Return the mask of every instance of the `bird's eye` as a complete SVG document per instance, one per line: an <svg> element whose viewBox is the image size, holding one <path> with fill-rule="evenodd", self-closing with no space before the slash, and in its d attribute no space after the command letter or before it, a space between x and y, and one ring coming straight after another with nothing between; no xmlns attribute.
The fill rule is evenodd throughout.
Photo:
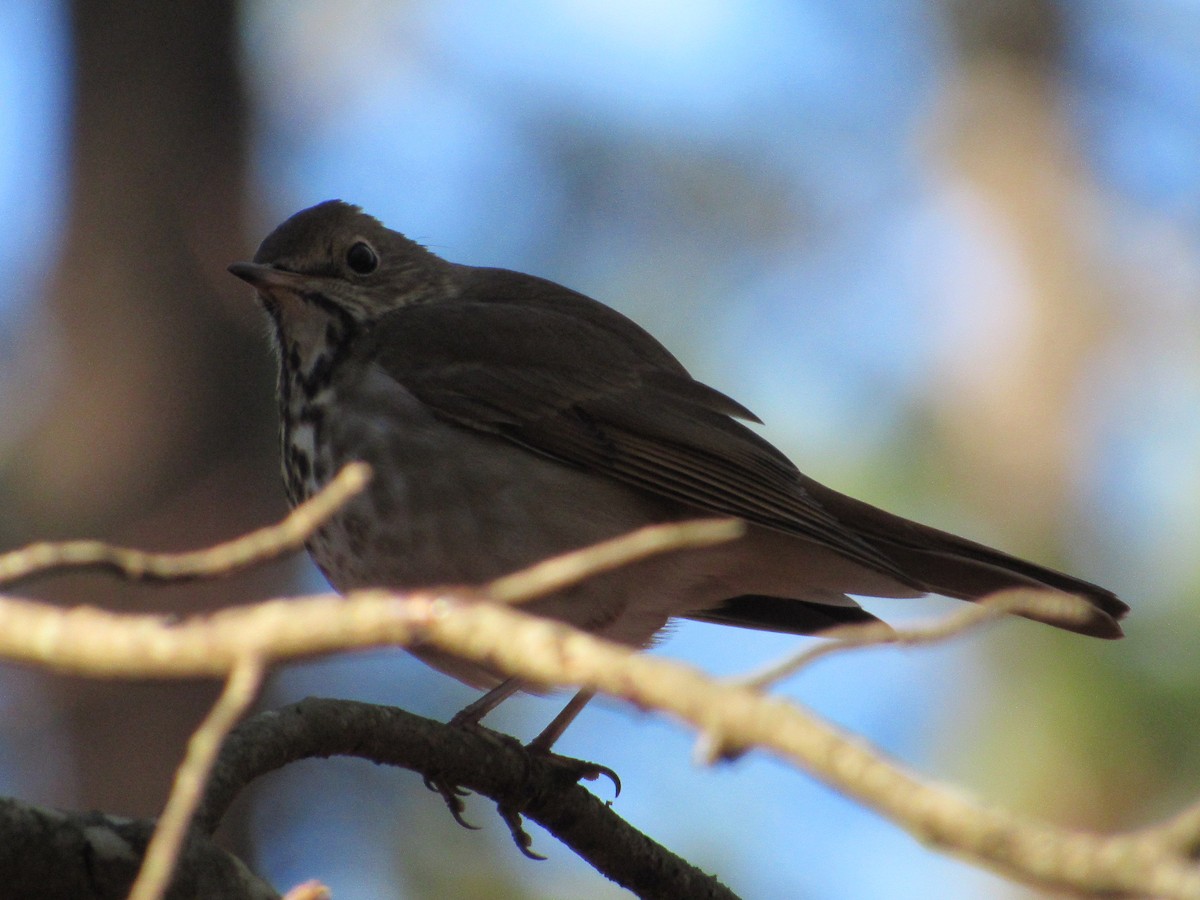
<svg viewBox="0 0 1200 900"><path fill-rule="evenodd" d="M368 275L375 271L379 263L377 255L369 244L360 241L353 244L346 253L346 263L352 271L360 275Z"/></svg>

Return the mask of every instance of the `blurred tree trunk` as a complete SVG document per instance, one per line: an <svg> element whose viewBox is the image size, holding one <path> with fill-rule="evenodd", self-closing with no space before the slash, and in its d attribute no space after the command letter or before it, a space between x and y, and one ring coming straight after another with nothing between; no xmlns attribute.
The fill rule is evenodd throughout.
<svg viewBox="0 0 1200 900"><path fill-rule="evenodd" d="M284 512L275 459L270 366L253 302L223 267L253 250L240 234L247 127L236 65L236 12L233 0L184 3L78 1L72 4L73 100L69 210L60 252L48 261L48 311L60 363L37 426L18 447L4 474L6 546L42 537L91 536L160 549L194 547L244 531ZM188 734L215 695L216 685L91 683L67 679L47 679L61 708L52 715L67 731L72 776L49 801L137 815L158 813ZM283 589L287 568L279 566L234 582L159 589L132 587L110 579L74 577L36 585L37 594L70 602L181 613Z"/></svg>
<svg viewBox="0 0 1200 900"><path fill-rule="evenodd" d="M947 372L949 402L942 411L942 434L962 466L952 473L955 494L1006 517L1014 534L1025 536L1027 543L1010 548L1055 563L1055 539L1071 516L1080 441L1072 411L1078 402L1079 381L1103 336L1097 279L1077 225L1080 205L1086 201L1090 178L1065 117L1059 77L1062 36L1057 6L1042 0L997 0L975 3L953 3L963 62L949 101L948 148L953 164L1006 240L1019 275L1004 298L1009 320L1016 323L988 346L971 350L977 365L985 352L987 379L965 379ZM981 298L965 296L962 304L979 303Z"/></svg>
<svg viewBox="0 0 1200 900"><path fill-rule="evenodd" d="M1086 446L1078 411L1088 372L1107 340L1113 323L1105 307L1105 273L1080 226L1094 200L1095 185L1068 114L1070 101L1063 81L1064 5L1046 0L954 0L956 33L962 54L961 73L948 103L947 151L958 172L1006 240L1018 277L1007 284L1019 327L1005 330L1005 337L968 349L987 378L971 380L947 374L949 400L941 411L941 434L958 462L946 468L956 493L1006 519L1015 538L1007 547L1053 565L1062 540L1084 542L1077 533L1089 524L1078 508L1081 450ZM1113 749L1144 746L1142 696L1132 689L1129 672L1101 647L1056 641L1053 653L1039 653L1052 636L1013 629L993 643L995 675L982 728L972 733L981 745L976 761L990 783L983 790L1007 797L1017 808L1035 808L1051 819L1099 828L1116 827L1137 817L1156 780L1147 762L1153 754ZM1037 766L1012 766L1013 735L1021 735L1021 753ZM1096 785L1120 785L1097 795ZM1130 754L1139 758L1139 766L1129 767ZM1073 535L1063 526L1075 521Z"/></svg>

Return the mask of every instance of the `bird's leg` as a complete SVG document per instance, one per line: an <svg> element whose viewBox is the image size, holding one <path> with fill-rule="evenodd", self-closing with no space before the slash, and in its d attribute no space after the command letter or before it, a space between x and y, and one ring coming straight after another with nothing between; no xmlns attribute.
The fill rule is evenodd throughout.
<svg viewBox="0 0 1200 900"><path fill-rule="evenodd" d="M619 776L611 769L596 763L555 754L550 751L553 745L595 695L595 690L584 689L578 692L540 734L526 745L526 749L534 753L541 754L572 775L575 781L582 779L594 780L603 775L613 782L616 796L620 794L621 786Z"/></svg>
<svg viewBox="0 0 1200 900"><path fill-rule="evenodd" d="M602 775L612 780L617 795L621 790L620 779L613 770L598 764L551 753L552 746L593 697L595 692L591 690L580 690L538 736L525 746L528 751L543 758L564 774L572 784L582 779L594 780ZM451 719L449 724L456 727L477 726L483 717L526 685L518 679L510 677L464 708ZM523 854L534 859L544 859L531 850L531 838L523 828L522 817L523 803L498 803L498 811L508 827L514 841ZM473 828L462 816L466 791L434 776L427 776L424 781L427 787L441 795L453 817L462 827Z"/></svg>
<svg viewBox="0 0 1200 900"><path fill-rule="evenodd" d="M594 780L602 775L608 777L613 782L616 794L620 794L620 779L612 769L592 762L563 756L551 752L552 746L594 696L594 690L585 689L576 693L568 703L554 718L541 733L526 745L526 750L543 758L566 776L567 783L573 784L582 779ZM523 803L500 803L497 808L519 850L528 857L535 859L545 859L530 849L532 841L522 822Z"/></svg>
<svg viewBox="0 0 1200 900"><path fill-rule="evenodd" d="M522 689L523 684L518 678L508 678L465 707L450 720L448 724L453 727L478 726L481 719L505 700ZM462 818L465 806L462 800L469 792L438 777L428 775L423 779L427 788L440 794L452 816L460 826L470 829L477 828Z"/></svg>
<svg viewBox="0 0 1200 900"><path fill-rule="evenodd" d="M594 697L595 691L585 689L578 692L538 736L526 745L528 750L549 755L552 746L565 731L587 704Z"/></svg>
<svg viewBox="0 0 1200 900"><path fill-rule="evenodd" d="M504 701L522 689L524 685L518 678L508 678L465 707L451 718L449 724L456 727L467 725L478 725L480 720Z"/></svg>

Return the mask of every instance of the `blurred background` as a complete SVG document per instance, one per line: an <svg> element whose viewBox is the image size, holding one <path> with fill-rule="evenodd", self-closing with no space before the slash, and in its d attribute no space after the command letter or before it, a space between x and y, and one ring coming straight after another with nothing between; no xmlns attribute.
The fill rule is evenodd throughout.
<svg viewBox="0 0 1200 900"><path fill-rule="evenodd" d="M1200 414L1200 4L1191 0L797 0L409 2L247 0L184 4L3 0L0 12L0 537L7 548L38 538L94 536L161 549L193 548L281 516L272 369L263 323L247 288L224 272L289 213L333 196L353 202L452 260L535 272L597 297L647 325L702 379L744 402L767 422L762 432L818 479L875 503L1106 584L1134 605L1124 642L1103 644L1017 620L937 649L870 651L825 662L779 689L864 735L909 766L994 802L1068 826L1132 827L1171 812L1200 791ZM757 755L709 771L691 764L692 735L671 723L599 701L569 731L558 749L614 766L626 783L616 811L748 898L1024 897L1023 891L940 855L798 773ZM232 814L227 837L280 889L315 876L348 897L624 897L544 833L533 833L544 864L523 858L486 802L468 805L480 832L461 831L416 776L346 760L300 764L266 779ZM36 802L146 816L159 810L186 738L216 694L216 685L99 684L0 667L0 791ZM264 706L312 694L377 700L445 719L474 694L394 651L291 667L274 675ZM145 590L101 579L64 578L29 588L34 595L121 608L190 611L324 586L305 559L218 584ZM804 641L685 623L657 651L719 673L739 673L802 645ZM506 703L489 724L525 738L540 730L562 700L523 698ZM871 605L894 622L952 608L934 600Z"/></svg>

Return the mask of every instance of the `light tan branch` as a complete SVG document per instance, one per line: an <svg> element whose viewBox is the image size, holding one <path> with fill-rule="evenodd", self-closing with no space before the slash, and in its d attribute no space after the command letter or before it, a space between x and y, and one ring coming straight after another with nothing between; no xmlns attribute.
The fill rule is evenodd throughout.
<svg viewBox="0 0 1200 900"><path fill-rule="evenodd" d="M542 596L618 566L666 551L708 545L740 535L740 523L728 520L700 520L648 527L586 549L561 555L478 588L414 591L402 596L384 591L363 591L344 597L332 594L301 598L287 598L222 611L190 621L191 629L164 615L122 616L89 607L61 608L0 594L0 657L90 676L140 678L225 676L242 657L257 656L270 660L315 655L361 646L408 643L411 622L390 637L394 607L419 620L439 616L445 597L497 600L514 605ZM206 562L197 554L191 565L198 567Z"/></svg>
<svg viewBox="0 0 1200 900"><path fill-rule="evenodd" d="M223 740L254 700L262 682L264 667L258 657L246 656L235 662L223 691L211 710L189 741L185 757L177 772L172 790L148 846L128 900L157 900L165 894L190 825Z"/></svg>
<svg viewBox="0 0 1200 900"><path fill-rule="evenodd" d="M300 549L309 536L348 500L362 490L370 479L370 467L363 463L352 463L344 468L320 493L297 507L280 523L262 528L233 540L202 550L177 553L154 553L87 540L37 543L0 555L0 586L26 578L69 569L94 568L109 570L129 580L182 580L223 575Z"/></svg>
<svg viewBox="0 0 1200 900"><path fill-rule="evenodd" d="M292 888L284 895L283 900L331 900L333 895L330 888L314 880L303 883Z"/></svg>
<svg viewBox="0 0 1200 900"><path fill-rule="evenodd" d="M661 710L693 726L714 743L729 750L760 748L788 760L899 824L920 840L1023 881L1049 887L1174 898L1200 898L1200 867L1178 849L1195 845L1199 814L1192 813L1164 829L1109 836L1058 829L970 801L952 790L924 783L900 766L797 705L743 686L722 683L685 665L637 653L495 603L457 600L448 593L420 592L405 596L368 590L341 598L331 595L278 600L173 624L150 616L123 616L92 610L63 611L9 598L0 602L0 655L85 674L132 677L188 677L226 674L247 655L276 660L363 647L424 643L490 665L529 681L590 688L647 709Z"/></svg>
<svg viewBox="0 0 1200 900"><path fill-rule="evenodd" d="M1067 624L1085 622L1090 611L1087 602L1081 598L1057 591L1029 588L998 592L957 610L931 623L901 628L880 621L839 626L822 632L821 637L828 640L771 664L756 672L728 680L749 687L768 687L825 657L852 650L885 645L915 646L941 642L960 635L1008 615L1036 614L1043 619L1053 619Z"/></svg>
<svg viewBox="0 0 1200 900"><path fill-rule="evenodd" d="M190 751L189 778L205 771L212 741L248 703L263 666L282 660L366 647L429 645L532 682L586 688L669 714L695 727L707 743L728 753L758 748L786 759L897 823L922 841L1031 884L1077 891L1200 900L1200 865L1192 857L1200 842L1200 807L1186 810L1167 822L1136 832L1107 836L1055 828L968 800L951 790L922 781L891 760L794 703L772 698L750 684L723 683L684 665L636 653L504 605L517 604L652 552L710 543L736 536L729 523L703 522L661 526L545 563L481 587L399 594L377 591L280 599L177 622L160 616L120 615L89 608L66 609L0 596L0 658L96 677L158 678L229 677L226 694ZM187 577L226 570L297 545L342 498L324 496L308 522L295 519L199 554L143 554L95 545L66 545L0 558L0 577L13 577L70 565L107 565L130 577ZM1046 597L1023 593L965 610L933 628L884 633L868 629L841 635L848 646L901 638L913 642L941 639L1031 601L1044 614ZM817 657L811 652L757 678L760 685ZM189 809L188 792L180 789L177 809ZM352 469L346 491L362 487Z"/></svg>
<svg viewBox="0 0 1200 900"><path fill-rule="evenodd" d="M950 788L924 782L881 753L799 706L741 686L724 684L685 665L639 654L550 622L529 619L516 628L512 610L480 605L439 617L424 638L440 648L460 653L526 679L588 688L629 701L641 709L659 709L691 725L718 744L731 749L763 749L794 762L814 776L889 818L921 841L1024 882L1057 889L1168 898L1200 898L1200 864L1179 848L1195 847L1200 813L1192 813L1172 823L1168 839L1154 830L1109 836L1057 828L973 801Z"/></svg>
<svg viewBox="0 0 1200 900"><path fill-rule="evenodd" d="M516 573L493 580L486 587L486 596L499 602L516 605L538 598L604 572L621 567L670 550L703 547L735 539L744 533L745 523L734 519L703 519L670 524L651 525L601 543L543 561Z"/></svg>

